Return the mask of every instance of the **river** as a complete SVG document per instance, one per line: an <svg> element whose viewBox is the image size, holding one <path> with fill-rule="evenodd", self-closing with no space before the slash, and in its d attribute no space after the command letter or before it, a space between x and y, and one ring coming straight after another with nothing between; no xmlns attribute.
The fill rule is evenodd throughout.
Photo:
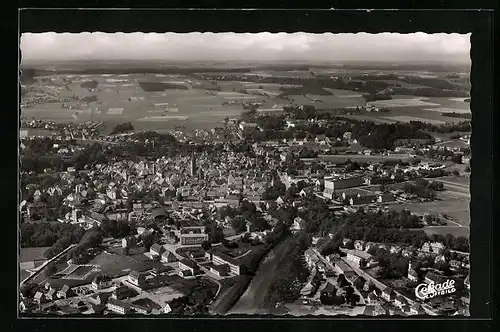
<svg viewBox="0 0 500 332"><path fill-rule="evenodd" d="M268 313L268 309L265 306L265 297L273 279L278 271L278 267L281 261L286 257L291 241L293 241L293 237L290 236L278 244L271 250L266 255L260 264L256 273L245 292L238 301L228 313L229 314L264 314Z"/></svg>

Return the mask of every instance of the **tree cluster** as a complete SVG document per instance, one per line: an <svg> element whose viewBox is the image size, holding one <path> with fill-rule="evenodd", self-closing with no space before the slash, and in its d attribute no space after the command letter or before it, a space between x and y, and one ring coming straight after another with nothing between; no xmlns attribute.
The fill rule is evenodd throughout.
<svg viewBox="0 0 500 332"><path fill-rule="evenodd" d="M87 89L94 89L98 87L99 83L95 80L90 80L92 81L86 81L80 84L81 87Z"/></svg>
<svg viewBox="0 0 500 332"><path fill-rule="evenodd" d="M403 189L406 193L416 195L420 197L432 200L436 199L436 191L444 188L438 184L441 182L437 182L429 183L429 181L421 179L423 180L418 181L414 184L410 183L404 183Z"/></svg>
<svg viewBox="0 0 500 332"><path fill-rule="evenodd" d="M381 100L391 100L392 98L393 97L389 94L383 93L372 93L370 94L363 94L363 98L368 102L371 102Z"/></svg>
<svg viewBox="0 0 500 332"><path fill-rule="evenodd" d="M121 238L131 235L136 232L127 221L123 221L111 220L106 218L101 221L100 230L104 237Z"/></svg>
<svg viewBox="0 0 500 332"><path fill-rule="evenodd" d="M389 251L382 248L373 248L370 252L379 263L378 277L384 279L398 279L407 275L408 266L409 258L404 257L397 253L390 253Z"/></svg>
<svg viewBox="0 0 500 332"><path fill-rule="evenodd" d="M134 129L133 125L129 122L124 123L120 124L119 124L115 126L111 132L111 135L116 134L125 133L131 131L135 130Z"/></svg>
<svg viewBox="0 0 500 332"><path fill-rule="evenodd" d="M69 224L65 224L57 222L37 222L33 223L22 223L20 226L21 240L21 247L51 247L46 253L47 258L52 257L63 250L71 244L78 243L85 233L84 229L77 225Z"/></svg>
<svg viewBox="0 0 500 332"><path fill-rule="evenodd" d="M274 183L274 185L267 188L262 195L262 199L265 200L275 200L279 197L285 195L286 191L286 187L281 181L277 180Z"/></svg>
<svg viewBox="0 0 500 332"><path fill-rule="evenodd" d="M309 275L309 271L306 266L303 255L309 244L310 246L309 239L304 235L300 235L291 242L284 259L280 263L277 267L278 271L272 281L266 297L266 302L270 304L279 303L290 303L295 301L299 298L302 285L306 282Z"/></svg>

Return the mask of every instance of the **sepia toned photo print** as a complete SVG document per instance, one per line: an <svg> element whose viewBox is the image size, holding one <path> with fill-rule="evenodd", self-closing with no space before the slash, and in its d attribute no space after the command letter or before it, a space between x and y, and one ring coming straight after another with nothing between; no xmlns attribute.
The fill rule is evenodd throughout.
<svg viewBox="0 0 500 332"><path fill-rule="evenodd" d="M19 316L118 317L128 316L171 317L251 315L330 316L469 316L470 137L471 133L470 34L384 33L111 33L96 32L68 33L22 33L20 38L19 225Z"/></svg>

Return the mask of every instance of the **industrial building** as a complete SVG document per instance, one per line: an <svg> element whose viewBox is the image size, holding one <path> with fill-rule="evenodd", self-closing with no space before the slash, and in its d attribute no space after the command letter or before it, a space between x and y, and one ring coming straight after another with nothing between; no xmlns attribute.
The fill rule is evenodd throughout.
<svg viewBox="0 0 500 332"><path fill-rule="evenodd" d="M335 191L337 190L356 187L364 185L365 180L363 176L356 176L354 177L339 177L335 178L325 179L324 184L324 191L323 193L325 197L332 199Z"/></svg>

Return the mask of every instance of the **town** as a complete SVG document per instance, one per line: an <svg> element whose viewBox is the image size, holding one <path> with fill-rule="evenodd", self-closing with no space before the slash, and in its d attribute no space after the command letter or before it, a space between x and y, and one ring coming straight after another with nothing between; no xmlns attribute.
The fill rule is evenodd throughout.
<svg viewBox="0 0 500 332"><path fill-rule="evenodd" d="M21 40L19 162L19 317L249 317L253 315L299 317L470 316L470 213L471 131L470 35L448 34L172 33L143 34L94 32L69 34L47 33L22 33Z"/></svg>
<svg viewBox="0 0 500 332"><path fill-rule="evenodd" d="M93 314L220 314L257 313L275 313L335 315L465 315L468 311L469 267L468 222L453 212L453 206L467 206L470 153L468 124L429 125L421 123L378 125L324 113L312 106L286 108L277 114L261 114L254 109L244 112L240 119L224 119L223 126L208 130L199 130L192 136L183 133L133 132L129 123L117 125L111 135L101 135L97 129L103 123L63 124L39 120L24 120L21 150L23 161L21 176L23 199L20 205L22 246L20 257L21 281L20 310L24 313ZM454 279L454 293L422 300L416 297L414 290L419 283L435 284ZM267 285L253 293L250 307L240 303L255 278L269 278ZM281 252L272 270L268 271L258 266L270 252ZM440 131L460 133L444 141L427 133ZM451 213L435 212L429 206L449 205Z"/></svg>

